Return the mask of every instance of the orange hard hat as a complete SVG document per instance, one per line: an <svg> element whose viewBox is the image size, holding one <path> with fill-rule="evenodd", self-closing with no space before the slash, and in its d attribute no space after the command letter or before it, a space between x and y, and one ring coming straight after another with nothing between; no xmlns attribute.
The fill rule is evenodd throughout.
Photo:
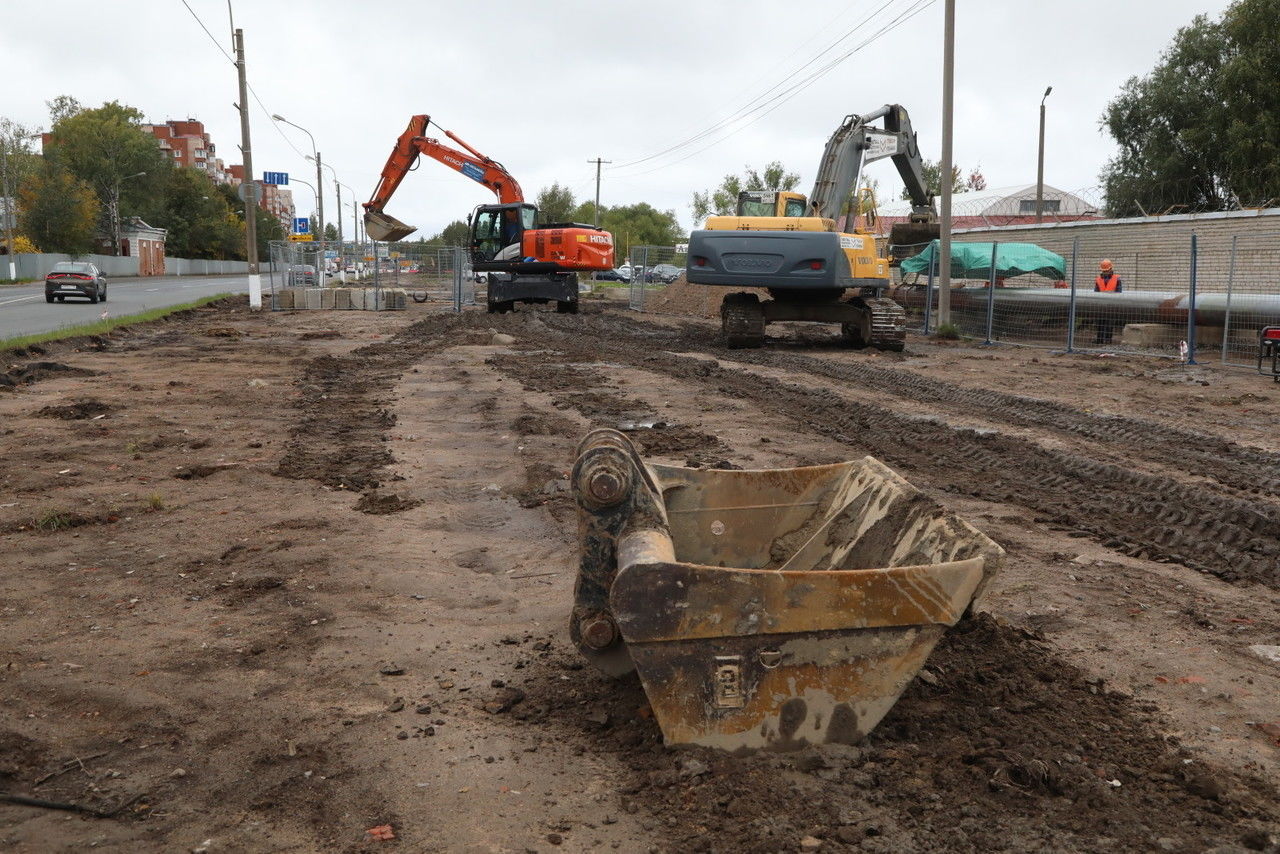
<svg viewBox="0 0 1280 854"><path fill-rule="evenodd" d="M1113 270L1113 262L1109 259L1103 259L1100 263L1099 267L1101 271L1105 272L1109 272Z"/></svg>

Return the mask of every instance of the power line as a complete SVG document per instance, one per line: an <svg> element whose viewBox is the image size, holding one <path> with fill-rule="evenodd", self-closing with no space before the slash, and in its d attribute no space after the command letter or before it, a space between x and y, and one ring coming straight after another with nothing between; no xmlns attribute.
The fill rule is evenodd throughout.
<svg viewBox="0 0 1280 854"><path fill-rule="evenodd" d="M180 1L225 58L234 65L235 61L214 36L199 16L186 0ZM294 144L272 119L271 124L280 136L299 157L304 158L304 153L299 149ZM247 88L255 101L269 119L273 114L265 105L250 83ZM246 180L253 180L253 176L246 176Z"/></svg>
<svg viewBox="0 0 1280 854"><path fill-rule="evenodd" d="M616 166L615 169L623 169L643 163L695 143L714 133L753 111L759 103L784 84L871 22L878 14L898 0L887 0L881 6L860 21L824 49L818 52L804 64L788 73L784 78L745 103L732 113L690 137L653 154Z"/></svg>
<svg viewBox="0 0 1280 854"><path fill-rule="evenodd" d="M753 118L726 134L680 158L647 170L615 176L619 178L636 177L651 174L681 163L725 141L776 110L823 75L885 34L900 26L933 4L937 0L916 0L913 4L860 44L815 71L765 103L740 117L745 118L752 113L757 113Z"/></svg>

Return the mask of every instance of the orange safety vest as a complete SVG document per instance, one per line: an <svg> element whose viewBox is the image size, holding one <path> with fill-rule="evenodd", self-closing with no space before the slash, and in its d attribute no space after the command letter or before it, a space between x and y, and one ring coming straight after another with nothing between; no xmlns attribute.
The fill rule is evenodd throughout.
<svg viewBox="0 0 1280 854"><path fill-rule="evenodd" d="M1096 289L1101 292L1113 292L1117 291L1120 281L1119 276L1113 273L1110 277L1104 278L1101 274L1095 279Z"/></svg>

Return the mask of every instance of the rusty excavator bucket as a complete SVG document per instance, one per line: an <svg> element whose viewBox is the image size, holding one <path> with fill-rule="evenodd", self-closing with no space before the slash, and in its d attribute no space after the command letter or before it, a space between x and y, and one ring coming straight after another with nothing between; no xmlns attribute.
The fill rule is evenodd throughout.
<svg viewBox="0 0 1280 854"><path fill-rule="evenodd" d="M416 227L406 224L399 220L382 212L367 210L364 216L365 229L368 236L375 241L395 242L403 239L415 231Z"/></svg>
<svg viewBox="0 0 1280 854"><path fill-rule="evenodd" d="M998 572L1005 552L995 543L871 457L838 464L775 470L704 470L645 463L623 433L600 428L582 440L571 481L579 509L581 557L570 633L584 656L605 673L618 677L636 669L667 745L694 744L727 749L787 749L825 742L855 743L874 728L918 672L944 631L959 620Z"/></svg>

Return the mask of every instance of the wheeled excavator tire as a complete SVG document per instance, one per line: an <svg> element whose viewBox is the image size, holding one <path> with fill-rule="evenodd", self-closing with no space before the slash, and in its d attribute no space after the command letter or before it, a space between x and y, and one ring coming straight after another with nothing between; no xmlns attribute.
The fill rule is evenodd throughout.
<svg viewBox="0 0 1280 854"><path fill-rule="evenodd" d="M721 306L722 333L726 346L732 349L758 348L764 344L766 322L763 309L757 296L753 294L736 293L725 296Z"/></svg>

